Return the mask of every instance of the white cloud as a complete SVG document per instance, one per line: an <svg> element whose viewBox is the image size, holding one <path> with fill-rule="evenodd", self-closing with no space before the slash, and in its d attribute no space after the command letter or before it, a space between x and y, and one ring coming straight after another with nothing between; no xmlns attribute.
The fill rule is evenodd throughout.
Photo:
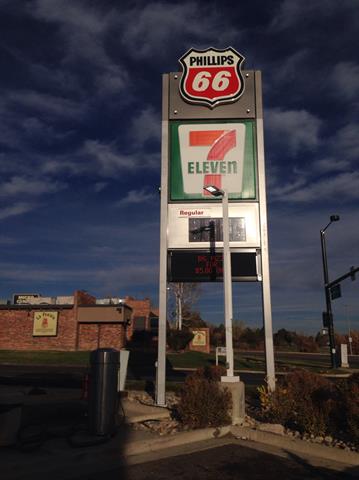
<svg viewBox="0 0 359 480"><path fill-rule="evenodd" d="M127 85L128 75L126 70L119 60L113 61L107 52L106 45L106 36L109 32L110 26L119 22L119 15L116 10L99 8L88 3L75 2L67 0L35 0L31 5L29 13L41 20L56 24L60 27L60 32L63 38L64 54L62 62L64 67L78 66L79 61L91 67L94 78L94 85L98 94L102 96L106 94L112 95L121 91Z"/></svg>
<svg viewBox="0 0 359 480"><path fill-rule="evenodd" d="M358 133L359 127L356 123L351 123L346 125L334 133L332 137L327 138L326 143L322 142L321 151L325 150L328 155L317 159L313 159L311 163L307 166L305 171L295 172L296 175L299 174L302 182L310 184L310 177L320 175L341 173L341 181L346 177L342 174L346 174L348 177L352 175L352 171L357 169L357 165L359 160L359 138ZM278 192L287 186L278 188L276 181L278 174L278 166L275 172L270 176L271 184ZM334 184L329 181L330 186Z"/></svg>
<svg viewBox="0 0 359 480"><path fill-rule="evenodd" d="M225 46L238 37L239 32L226 22L226 29L223 24L224 19L219 11L207 4L205 8L195 2L190 2L175 4L160 2L150 2L143 6L132 8L121 16L123 32L122 41L127 47L131 47L131 53L136 59L143 58L154 59L154 52L156 58L161 58L169 52L174 43L181 44L188 38L192 38L192 44L197 44L199 41L207 46L213 42L219 42Z"/></svg>
<svg viewBox="0 0 359 480"><path fill-rule="evenodd" d="M141 259L141 263L136 263L135 257L126 261L122 261L119 266L110 266L106 265L106 268L93 266L70 268L61 268L41 266L38 264L27 264L25 268L20 264L4 262L0 265L0 277L3 281L12 282L20 282L36 282L40 281L47 284L58 284L58 282L71 282L75 284L77 288L83 288L82 285L86 285L86 288L96 288L99 293L109 293L107 292L119 293L120 289L128 293L130 287L145 286L151 289L158 276L158 264Z"/></svg>
<svg viewBox="0 0 359 480"><path fill-rule="evenodd" d="M83 146L83 153L91 157L101 169L102 174L109 175L116 173L121 170L131 171L136 169L137 165L137 160L134 161L133 157L125 155L123 155L117 151L116 147L112 144L102 143L96 140L86 140Z"/></svg>
<svg viewBox="0 0 359 480"><path fill-rule="evenodd" d="M23 177L15 176L8 181L0 184L0 196L7 197L5 196L27 195L36 196L49 193L54 193L67 187L63 182L54 182L50 180L45 178L39 179L31 179Z"/></svg>
<svg viewBox="0 0 359 480"><path fill-rule="evenodd" d="M59 97L34 91L27 91L17 92L13 91L8 94L6 98L8 102L13 102L23 108L40 111L48 115L63 118L77 119L83 116L86 110L86 102L78 102L61 97Z"/></svg>
<svg viewBox="0 0 359 480"><path fill-rule="evenodd" d="M358 187L359 181L359 172L347 172L339 174L334 177L322 179L316 182L314 180L312 183L299 181L294 183L272 189L271 194L273 199L302 203L317 201L329 201L342 202L350 200L359 200L359 191Z"/></svg>
<svg viewBox="0 0 359 480"><path fill-rule="evenodd" d="M98 193L102 191L107 187L108 183L109 182L96 182L94 186L94 190L97 194Z"/></svg>
<svg viewBox="0 0 359 480"><path fill-rule="evenodd" d="M273 140L275 142L286 147L292 154L296 154L301 149L315 149L320 144L319 133L321 124L321 120L317 117L305 110L285 110L278 108L274 108L265 110L265 115L266 129Z"/></svg>
<svg viewBox="0 0 359 480"><path fill-rule="evenodd" d="M103 179L117 177L121 175L131 173L135 174L141 171L152 171L160 168L160 157L158 153L149 153L141 151L135 151L128 154L124 154L120 152L115 142L108 142L90 139L87 139L74 153L57 155L50 159L43 158L39 166L40 170L43 174L55 176L65 174L75 176L81 175L102 177ZM101 185L102 180L98 179Z"/></svg>
<svg viewBox="0 0 359 480"><path fill-rule="evenodd" d="M310 56L311 51L308 48L297 51L285 59L281 59L277 61L275 65L269 70L268 74L270 74L272 78L272 82L275 84L281 84L296 81L298 77L298 73L305 71L304 63L307 61ZM274 87L270 86L268 88L268 92Z"/></svg>
<svg viewBox="0 0 359 480"><path fill-rule="evenodd" d="M80 153L83 156L91 157L95 164L97 174L104 176L109 176L123 172L136 172L139 168L144 169L153 169L159 167L159 163L157 159L157 155L147 154L140 152L136 152L129 155L123 154L118 151L114 143L106 143L95 140L86 140Z"/></svg>
<svg viewBox="0 0 359 480"><path fill-rule="evenodd" d="M130 190L125 197L115 204L116 207L120 207L125 206L132 204L145 204L148 202L153 202L158 196L159 195L154 192L150 192L145 189L140 189L142 190Z"/></svg>
<svg viewBox="0 0 359 480"><path fill-rule="evenodd" d="M123 90L126 86L128 78L127 74L124 69L120 69L116 67L111 66L107 66L104 72L98 75L95 81L95 86L96 84L98 94L102 96L107 95L113 95L117 94ZM121 97L121 104L123 105L129 99L127 94L125 98Z"/></svg>
<svg viewBox="0 0 359 480"><path fill-rule="evenodd" d="M137 262L133 257L132 261L123 262L120 267L114 267L95 272L94 274L97 282L101 283L101 291L113 291L115 285L115 291L129 292L129 289L134 287L145 286L152 289L158 277L158 263L152 263L147 260Z"/></svg>
<svg viewBox="0 0 359 480"><path fill-rule="evenodd" d="M33 210L37 207L37 205L32 203L19 202L10 206L2 208L0 208L0 220L3 220L13 216L17 216L29 212Z"/></svg>
<svg viewBox="0 0 359 480"><path fill-rule="evenodd" d="M288 183L284 185L273 185L271 189L270 190L270 195L274 197L282 198L288 198L288 194L290 196L293 192L297 192L300 189L305 186L306 182L306 180L304 176L301 177L291 183Z"/></svg>
<svg viewBox="0 0 359 480"><path fill-rule="evenodd" d="M0 246L5 247L10 247L10 248L16 245L20 245L25 243L26 241L27 240L23 237L20 238L15 236L13 238L12 236L0 235Z"/></svg>
<svg viewBox="0 0 359 480"><path fill-rule="evenodd" d="M43 86L49 89L63 92L61 93L78 94L82 92L82 89L80 84L80 80L75 74L75 73L65 69L61 64L48 66L39 64L32 60L31 62L26 57L25 61L29 69L31 75L37 85Z"/></svg>
<svg viewBox="0 0 359 480"><path fill-rule="evenodd" d="M359 65L352 62L340 62L334 66L330 80L329 80L338 97L341 98L345 97L348 100L352 100L356 99L359 100L358 96L359 92Z"/></svg>
<svg viewBox="0 0 359 480"><path fill-rule="evenodd" d="M74 175L79 175L84 174L89 171L89 166L84 162L77 158L75 154L68 157L64 154L63 156L59 155L59 158L49 160L45 159L41 162L40 169L41 173L52 175L62 174L64 173Z"/></svg>
<svg viewBox="0 0 359 480"><path fill-rule="evenodd" d="M4 44L3 43L2 48L19 63L26 67L29 70L30 76L39 85L45 86L47 90L52 89L70 92L80 92L80 84L79 80L73 72L68 71L62 67L52 63L50 66L40 64L37 59L32 58L25 54L20 48L10 47Z"/></svg>
<svg viewBox="0 0 359 480"><path fill-rule="evenodd" d="M147 107L134 117L132 124L132 135L136 143L143 145L146 141L151 140L160 140L161 134L161 120L159 114L151 107Z"/></svg>
<svg viewBox="0 0 359 480"><path fill-rule="evenodd" d="M101 33L104 29L106 25L106 16L101 15L99 10L97 11L92 10L89 4L82 6L80 2L74 2L71 0L34 0L29 8L31 8L31 13L38 18L51 22L61 23L70 26L74 29L78 29L96 34Z"/></svg>
<svg viewBox="0 0 359 480"><path fill-rule="evenodd" d="M337 2L332 0L312 0L308 2L304 2L301 0L284 0L280 5L275 15L272 20L270 27L272 31L279 31L296 26L302 22L307 22L313 19L334 16L337 11L350 10L355 11L356 7L355 2L351 0L341 0L341 2Z"/></svg>
<svg viewBox="0 0 359 480"><path fill-rule="evenodd" d="M359 158L359 124L352 123L345 126L339 130L335 136L331 141L332 148L334 148L336 152L338 159L343 160L351 159L358 162Z"/></svg>
<svg viewBox="0 0 359 480"><path fill-rule="evenodd" d="M316 172L321 173L325 173L342 172L348 170L350 167L350 162L344 159L339 159L331 157L327 157L313 162L312 169Z"/></svg>

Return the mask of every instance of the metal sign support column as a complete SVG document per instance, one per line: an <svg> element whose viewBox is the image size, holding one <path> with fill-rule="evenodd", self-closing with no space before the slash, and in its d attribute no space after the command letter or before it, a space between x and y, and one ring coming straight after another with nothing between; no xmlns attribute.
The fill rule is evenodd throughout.
<svg viewBox="0 0 359 480"><path fill-rule="evenodd" d="M168 97L169 77L166 73L163 77L162 125L161 174L161 201L160 234L160 261L159 284L159 320L158 343L158 353L156 383L156 404L160 406L166 406L166 335L167 317L167 225L168 177Z"/></svg>
<svg viewBox="0 0 359 480"><path fill-rule="evenodd" d="M268 390L275 391L275 371L273 342L272 319L270 286L269 263L268 241L267 220L266 190L265 179L264 145L263 124L263 114L261 80L261 71L255 71L256 114L257 143L258 173L259 207L260 221L261 247L262 277L262 294L265 341L266 369Z"/></svg>

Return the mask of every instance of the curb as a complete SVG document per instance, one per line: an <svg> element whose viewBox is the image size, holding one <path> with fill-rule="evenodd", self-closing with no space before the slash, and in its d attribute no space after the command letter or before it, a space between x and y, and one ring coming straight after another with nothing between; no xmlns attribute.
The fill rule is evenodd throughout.
<svg viewBox="0 0 359 480"><path fill-rule="evenodd" d="M168 448L180 446L198 442L222 437L230 433L231 427L229 426L218 428L212 428L200 429L189 432L182 432L172 435L168 435L161 437L158 439L150 439L141 441L129 442L126 446L124 452L125 456L139 455L145 453L153 452Z"/></svg>
<svg viewBox="0 0 359 480"><path fill-rule="evenodd" d="M359 466L359 454L351 451L340 450L336 448L304 441L305 440L291 438L289 437L253 429L247 427L235 426L231 426L230 431L236 438L249 440L274 446L281 448L281 449L309 455L350 465L355 466Z"/></svg>
<svg viewBox="0 0 359 480"><path fill-rule="evenodd" d="M352 372L344 373L318 373L318 375L328 378L348 378L352 374L357 372L359 370L353 370ZM254 374L259 374L266 375L266 371L255 370L235 369L233 373ZM172 371L193 372L198 368L190 367L183 368L181 367L172 367ZM277 371L274 373L278 376L283 376L288 375L291 371Z"/></svg>
<svg viewBox="0 0 359 480"><path fill-rule="evenodd" d="M150 414L146 413L129 416L125 416L125 423L129 425L131 424L144 422L145 421L170 419L170 415L168 411L164 411L166 412L161 412Z"/></svg>
<svg viewBox="0 0 359 480"><path fill-rule="evenodd" d="M130 442L125 446L124 455L128 457L148 453L199 442L223 437L231 433L235 439L247 440L272 446L279 448L285 451L289 451L300 454L303 454L352 466L359 466L359 454L355 452L341 450L332 447L310 443L300 439L290 438L289 437L235 425L218 428L209 428L177 433L173 435L166 435L159 438Z"/></svg>

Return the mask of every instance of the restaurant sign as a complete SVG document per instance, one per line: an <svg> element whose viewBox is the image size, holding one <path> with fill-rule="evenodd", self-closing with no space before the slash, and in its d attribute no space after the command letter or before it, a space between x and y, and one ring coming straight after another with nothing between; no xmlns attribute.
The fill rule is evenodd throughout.
<svg viewBox="0 0 359 480"><path fill-rule="evenodd" d="M57 332L58 312L56 311L38 311L34 313L33 330L33 336L57 336Z"/></svg>

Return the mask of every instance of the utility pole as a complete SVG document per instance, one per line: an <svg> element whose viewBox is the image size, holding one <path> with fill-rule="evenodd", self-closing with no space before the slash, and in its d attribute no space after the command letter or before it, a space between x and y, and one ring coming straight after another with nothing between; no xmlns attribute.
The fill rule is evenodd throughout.
<svg viewBox="0 0 359 480"><path fill-rule="evenodd" d="M335 341L333 320L333 316L331 302L331 297L329 283L329 279L327 257L325 234L326 229L330 226L332 222L339 221L339 215L331 215L329 223L324 229L320 230L321 245L322 253L323 271L324 281L324 285L326 304L326 309L325 316L328 330L330 350L331 366L333 369L337 368L336 350Z"/></svg>

